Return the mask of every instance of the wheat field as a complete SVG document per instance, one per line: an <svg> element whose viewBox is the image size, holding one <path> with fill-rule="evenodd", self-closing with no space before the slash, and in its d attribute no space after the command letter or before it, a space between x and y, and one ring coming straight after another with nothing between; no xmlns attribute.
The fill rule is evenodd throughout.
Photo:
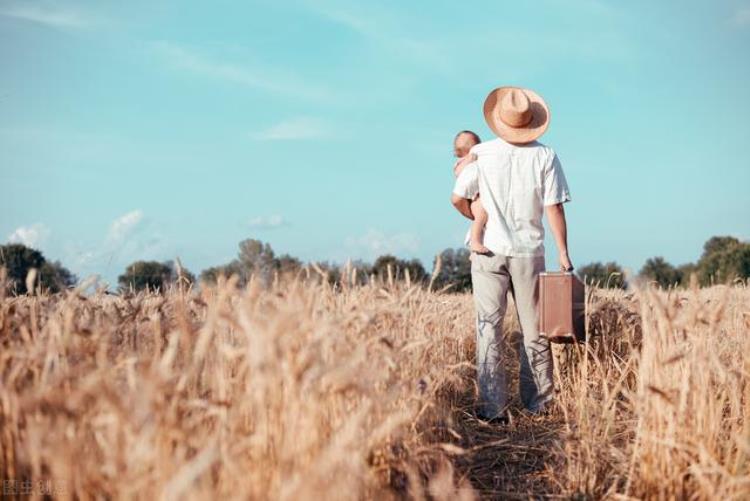
<svg viewBox="0 0 750 501"><path fill-rule="evenodd" d="M404 280L333 286L309 273L265 287L253 282L242 290L230 279L198 291L177 288L161 294L145 293L129 296L80 293L0 297L0 467L5 495L21 497L50 495L60 499L505 499L509 498L624 499L747 499L750 495L750 363L750 293L745 284L667 291L644 287L628 291L591 289L587 293L588 344L555 346L556 407L548 417L528 416L513 402L509 426L488 425L475 419L474 316L471 295L442 292ZM506 317L507 349L514 353L519 334L512 304Z"/></svg>

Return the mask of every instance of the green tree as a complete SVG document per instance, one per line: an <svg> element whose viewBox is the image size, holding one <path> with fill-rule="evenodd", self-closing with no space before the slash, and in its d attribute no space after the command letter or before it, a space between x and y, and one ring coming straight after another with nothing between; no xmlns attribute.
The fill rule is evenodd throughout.
<svg viewBox="0 0 750 501"><path fill-rule="evenodd" d="M14 294L23 294L27 293L26 278L32 268L38 270L37 280L43 289L53 293L61 291L75 284L77 278L58 261L54 262L48 262L40 251L21 244L14 243L0 246L0 267L4 267L7 271L8 289Z"/></svg>
<svg viewBox="0 0 750 501"><path fill-rule="evenodd" d="M46 262L41 252L21 244L7 244L0 247L0 266L4 267L7 271L8 287L12 293L23 294L27 292L25 280L28 274L29 270L33 268L38 269Z"/></svg>
<svg viewBox="0 0 750 501"><path fill-rule="evenodd" d="M237 258L226 264L203 270L200 275L201 281L210 284L215 284L219 276L229 277L236 274L239 278L239 286L244 287L249 281L251 277L255 276L265 284L269 284L277 272L284 274L296 273L302 266L301 261L287 254L281 256L277 259L271 245L255 239L245 239L238 244L238 253Z"/></svg>
<svg viewBox="0 0 750 501"><path fill-rule="evenodd" d="M578 267L577 274L581 280L585 281L586 284L592 284L603 288L607 287L612 288L625 288L627 285L624 279L622 267L615 262L602 263L600 262L594 262Z"/></svg>
<svg viewBox="0 0 750 501"><path fill-rule="evenodd" d="M373 273L373 269L372 265L360 259L350 261L350 270L356 270L356 281L353 285L363 285L369 283L370 277Z"/></svg>
<svg viewBox="0 0 750 501"><path fill-rule="evenodd" d="M453 285L448 291L455 292L459 292L470 291L472 287L471 276L471 268L470 251L465 248L459 248L457 249L446 249L441 252L439 256L440 260L440 269L436 277L433 285L434 289L441 289L449 285ZM433 271L437 263L437 257L433 263Z"/></svg>
<svg viewBox="0 0 750 501"><path fill-rule="evenodd" d="M286 276L294 276L302 269L303 263L298 259L288 254L284 254L275 259L274 268L278 271L279 275Z"/></svg>
<svg viewBox="0 0 750 501"><path fill-rule="evenodd" d="M721 237L715 236L708 240L704 245L704 251L697 265L700 284L705 285L710 285L714 283L727 283L739 278L744 280L750 277L750 243L742 242L735 237L725 236Z"/></svg>
<svg viewBox="0 0 750 501"><path fill-rule="evenodd" d="M384 255L377 258L372 267L372 274L383 280L387 280L388 274L388 268L390 267L393 279L404 279L408 270L409 276L412 283L424 281L427 277L427 273L420 261L416 259L408 260L399 259L392 255Z"/></svg>
<svg viewBox="0 0 750 501"><path fill-rule="evenodd" d="M51 292L58 292L75 286L78 280L76 276L66 268L58 261L53 262L45 261L40 270L40 283L43 289L49 290Z"/></svg>
<svg viewBox="0 0 750 501"><path fill-rule="evenodd" d="M680 285L687 288L690 284L691 277L694 273L698 279L698 268L697 264L693 263L686 263L676 267L681 279Z"/></svg>
<svg viewBox="0 0 750 501"><path fill-rule="evenodd" d="M238 258L242 277L246 283L253 274L261 279L266 284L270 282L276 269L276 262L274 252L270 245L255 239L247 239L240 242Z"/></svg>
<svg viewBox="0 0 750 501"><path fill-rule="evenodd" d="M327 277L327 283L331 285L340 285L342 280L342 273L340 267L332 263L326 262L318 262L314 265L319 270ZM313 268L313 274L320 276L320 273Z"/></svg>
<svg viewBox="0 0 750 501"><path fill-rule="evenodd" d="M227 278L231 277L233 275L237 275L241 277L241 269L239 261L235 260L227 264L208 268L200 272L200 281L210 284L216 284L220 276ZM243 283L240 285L244 285L244 281Z"/></svg>
<svg viewBox="0 0 750 501"><path fill-rule="evenodd" d="M677 285L682 282L682 272L669 263L661 256L648 259L640 271L639 275L651 281L656 281L661 287L665 288Z"/></svg>
<svg viewBox="0 0 750 501"><path fill-rule="evenodd" d="M136 291L147 290L154 290L164 291L170 283L174 282L175 277L173 267L168 263L162 263L155 261L136 261L128 266L123 274L118 277L118 282L122 291L126 291L131 289Z"/></svg>
<svg viewBox="0 0 750 501"><path fill-rule="evenodd" d="M735 237L729 236L714 236L704 243L702 257L708 256L712 254L723 252L731 249L741 244L740 240Z"/></svg>
<svg viewBox="0 0 750 501"><path fill-rule="evenodd" d="M190 287L196 283L196 277L191 271L184 267L178 259L174 261L163 263L171 268L172 272L170 278L171 281L183 287Z"/></svg>

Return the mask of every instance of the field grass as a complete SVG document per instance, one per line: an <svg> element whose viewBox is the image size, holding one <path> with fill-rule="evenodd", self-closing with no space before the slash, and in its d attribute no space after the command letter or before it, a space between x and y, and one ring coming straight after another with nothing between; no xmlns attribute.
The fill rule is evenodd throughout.
<svg viewBox="0 0 750 501"><path fill-rule="evenodd" d="M551 416L527 416L514 400L510 426L487 425L475 419L474 316L471 295L439 293L403 281L335 289L323 282L309 279L238 289L231 280L198 292L180 290L126 297L74 293L0 298L0 476L20 490L23 481L49 482L59 497L166 499L478 499L552 497L562 498L741 499L750 497L750 323L750 292L743 284L672 292L641 288L630 292L590 289L587 322L592 335L587 345L555 347L557 404ZM514 351L519 337L517 320L509 313L506 319L507 349Z"/></svg>

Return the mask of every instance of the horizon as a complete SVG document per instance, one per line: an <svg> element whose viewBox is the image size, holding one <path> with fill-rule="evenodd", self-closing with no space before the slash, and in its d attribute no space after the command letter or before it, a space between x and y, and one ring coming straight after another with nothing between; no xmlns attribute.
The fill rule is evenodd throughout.
<svg viewBox="0 0 750 501"><path fill-rule="evenodd" d="M129 266L139 263L158 263L167 265L174 270L182 269L189 274L193 274L197 283L201 281L203 272L218 268L222 268L236 262L240 258L239 253L227 261L199 269L192 269L185 267L179 256L160 260L148 260L138 259L126 264L125 268L114 274L111 280L99 273L95 273L84 276L79 276L74 273L78 288L85 284L85 291L95 286L96 290L110 290L115 291L124 286L120 281L120 275L125 275ZM276 249L272 249L275 261L287 257L298 259L301 267L321 265L329 269L336 269L340 270L350 266L355 269L363 269L374 268L380 258L395 258L405 265L409 265L414 261L421 265L428 278L435 275L435 266L437 257L448 251L469 250L465 248L446 248L436 254L430 262L425 262L418 258L406 258L402 256L386 253L382 254L371 260L366 260L349 258L344 262L299 259L298 257ZM587 262L575 267L573 271L582 280L586 279L585 274L592 267L601 266L606 267L613 265L622 271L622 278L625 284L630 284L642 278L642 271L649 261L664 259L662 255L655 255L650 258L637 270L623 266L617 261L607 261L599 260ZM677 264L666 261L667 264L673 266L675 271L685 266L699 265L700 261L696 260ZM68 269L63 262L44 255L45 261L57 263ZM715 235L710 238L736 238L728 235ZM688 270L687 276L700 272L696 270ZM750 245L750 240L740 240L741 244ZM26 245L21 242L8 242L7 245L14 244ZM702 245L702 255L705 255L705 247ZM546 272L557 270L547 267ZM33 247L27 247L33 250L42 251ZM374 273L375 269L369 269L369 273ZM237 243L238 249L242 241ZM258 241L263 245L267 242ZM208 279L210 283L214 279Z"/></svg>
<svg viewBox="0 0 750 501"><path fill-rule="evenodd" d="M168 261L177 257L194 273L233 260L239 241L253 237L306 262L372 261L383 253L421 261L427 270L441 250L461 247L468 223L450 205L453 135L463 129L475 130L484 141L492 138L480 112L483 100L493 87L516 84L539 91L551 107L551 126L541 140L559 153L573 200L565 204L571 258L576 269L593 261L614 261L635 274L649 257L662 256L675 266L697 261L705 241L720 234L750 240L750 169L741 149L748 135L750 64L745 56L750 36L750 4L745 2L631 3L626 6L597 1L546 1L534 6L485 4L474 9L417 2L409 5L306 1L276 5L270 2L202 4L87 2L25 1L0 1L0 59L6 72L0 83L0 148L3 152L0 239L40 249L50 261L58 260L82 279L96 272L112 285L128 264L138 260ZM546 267L557 270L557 251L545 220Z"/></svg>

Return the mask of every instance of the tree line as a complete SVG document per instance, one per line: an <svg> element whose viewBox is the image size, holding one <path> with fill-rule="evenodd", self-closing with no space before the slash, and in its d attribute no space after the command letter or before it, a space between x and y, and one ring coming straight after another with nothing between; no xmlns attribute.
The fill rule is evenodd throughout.
<svg viewBox="0 0 750 501"><path fill-rule="evenodd" d="M307 265L297 258L288 254L276 255L270 244L254 239L246 239L239 243L237 257L227 263L203 270L197 278L203 283L214 284L223 276L237 275L240 287L246 285L252 277L267 284L279 277L301 276L302 271L309 274L310 268L333 284L341 283L364 284L371 280L402 280L407 277L413 283L431 283L434 288L460 293L471 289L471 264L469 251L465 248L444 250L434 260L431 274L418 259L405 260L392 255L379 256L373 263L354 261L346 268L327 262ZM638 273L638 277L665 287L688 287L692 276L702 286L748 279L750 275L750 244L730 236L714 236L703 245L703 253L697 262L674 266L660 256L648 259ZM28 285L53 293L75 286L79 279L58 261L48 261L39 250L13 243L0 246L0 268L5 268L7 289L13 294L26 294ZM197 281L196 276L176 261L137 261L129 265L117 279L120 292L147 290L163 290L174 285L190 286ZM587 263L575 271L581 279L592 285L609 288L626 288L627 281L621 266L613 261ZM37 270L34 284L26 284L30 269Z"/></svg>
<svg viewBox="0 0 750 501"><path fill-rule="evenodd" d="M707 286L723 283L731 283L738 280L746 281L750 276L750 242L743 242L732 236L714 236L705 242L701 256L697 262L675 266L666 261L662 256L653 257L646 260L637 276L644 280L655 283L662 287L686 287L690 285L691 277L695 277L698 285ZM578 276L586 278L587 283L597 284L601 287L618 288L626 288L627 284L622 267L615 262L600 263L596 262L581 267L577 270Z"/></svg>

